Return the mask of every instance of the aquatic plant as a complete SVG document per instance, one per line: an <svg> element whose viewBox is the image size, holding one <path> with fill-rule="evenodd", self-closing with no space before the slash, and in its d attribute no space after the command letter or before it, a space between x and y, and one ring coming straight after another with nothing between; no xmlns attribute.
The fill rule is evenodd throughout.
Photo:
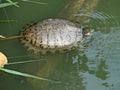
<svg viewBox="0 0 120 90"><path fill-rule="evenodd" d="M21 1L33 3L38 4L47 5L49 4L41 2L30 0L23 0Z"/></svg>
<svg viewBox="0 0 120 90"><path fill-rule="evenodd" d="M11 63L7 63L8 61L7 62L7 58L1 51L0 53L0 71L4 71L4 72L16 75L25 76L23 77L28 77L36 79L49 81L57 83L57 81L54 81L49 79L43 78L33 75L25 73L24 73L17 71L4 68L3 69L4 65L8 64L6 65L13 64L24 63L28 62L32 62L32 60L30 61L17 62ZM18 2L14 2L11 0L5 0L5 2L4 3L0 3L0 8L9 7L7 6L12 6L12 5L17 7L21 7L18 5ZM35 3L36 4L40 4L47 5L47 3L43 3L30 0L22 0L20 1ZM1 41L2 40L7 39L7 38L1 35L0 36ZM35 60L33 61L37 61L39 60ZM18 37L17 35L16 37ZM4 23L4 20L3 21Z"/></svg>
<svg viewBox="0 0 120 90"><path fill-rule="evenodd" d="M48 81L56 83L61 83L53 80L52 80L44 78L39 77L34 75L29 74L17 71L4 68L0 68L0 71L3 71L7 73L21 76L29 78L32 78L40 80Z"/></svg>
<svg viewBox="0 0 120 90"><path fill-rule="evenodd" d="M6 55L4 55L1 51L0 54L0 71L3 71L10 74L17 75L29 78L34 78L35 79L48 81L56 83L59 83L56 81L44 78L39 77L34 75L29 74L17 71L4 68L3 69L4 65L16 64L29 62L38 61L38 60L32 60L19 62L9 63L8 62ZM40 61L41 60L39 60L39 61Z"/></svg>
<svg viewBox="0 0 120 90"><path fill-rule="evenodd" d="M9 20L7 13L5 9L5 7L12 6L21 7L17 4L19 4L19 2L14 2L11 0L4 0L7 1L3 3L2 0L0 0L0 8L4 8L3 9L6 15L7 19L8 20L0 20L0 22L8 22L9 25L9 22L15 22L17 20ZM20 1L27 2L36 4L47 5L49 4L41 2L29 0L22 0Z"/></svg>
<svg viewBox="0 0 120 90"><path fill-rule="evenodd" d="M0 4L0 8L4 8L5 7L14 5L14 6L18 7L20 6L16 4L18 4L18 2L14 2L10 0L6 0L7 2L6 3L2 3Z"/></svg>
<svg viewBox="0 0 120 90"><path fill-rule="evenodd" d="M20 7L18 4L18 2L14 2L11 0L4 0L7 2L3 3L0 3L0 8L2 8L14 5L14 6L19 7ZM26 2L35 3L36 4L47 5L47 3L37 2L39 1L26 0L22 0L20 1Z"/></svg>

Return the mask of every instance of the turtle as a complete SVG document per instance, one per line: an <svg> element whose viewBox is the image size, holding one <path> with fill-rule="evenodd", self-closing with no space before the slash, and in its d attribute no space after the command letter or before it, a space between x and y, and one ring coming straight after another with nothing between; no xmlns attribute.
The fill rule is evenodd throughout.
<svg viewBox="0 0 120 90"><path fill-rule="evenodd" d="M24 37L20 39L21 41L24 45L24 46L28 48L28 51L33 51L34 53L38 53L45 54L51 52L49 53L61 52L65 52L76 49L79 45L80 43L83 39L85 37L90 35L90 32L88 32L88 29L85 29L80 26L78 26L78 24L73 22L69 20L57 18L52 19L50 18L51 19L47 19L40 21L39 21L30 25L29 25L26 27L24 29L21 33L21 37L22 36Z"/></svg>
<svg viewBox="0 0 120 90"><path fill-rule="evenodd" d="M20 38L20 40L28 49L28 51L32 51L35 53L40 53L45 54L51 52L51 53L60 52L66 52L75 49L79 46L80 42L83 41L83 38L88 36L91 34L89 33L95 30L88 28L87 29L81 26L82 25L85 23L83 22L87 20L87 17L84 17L84 15L80 17L79 17L78 13L84 14L88 16L94 9L97 5L99 1L100 0L70 0L69 2L58 15L57 18L44 19L44 20L36 22L26 26L23 30L19 36L12 36L5 38L7 37L0 37L0 40L12 39L16 38ZM79 23L76 23L77 22Z"/></svg>

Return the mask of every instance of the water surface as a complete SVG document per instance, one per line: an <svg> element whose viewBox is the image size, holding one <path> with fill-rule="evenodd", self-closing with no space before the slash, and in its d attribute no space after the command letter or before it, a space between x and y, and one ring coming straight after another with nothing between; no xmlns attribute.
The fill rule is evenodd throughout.
<svg viewBox="0 0 120 90"><path fill-rule="evenodd" d="M118 10L120 1L118 0L109 0L109 2L108 2L104 0L100 0L100 3L99 3L97 8L93 11L86 22L86 25L95 29L95 31L91 38L86 38L84 47L85 46L84 50L81 50L81 47L74 51L62 54L56 54L50 55L52 54L42 55L35 55L32 53L27 51L23 46L17 39L4 41L0 41L0 50L6 54L8 56L9 62L21 61L35 59L42 59L42 61L31 63L18 64L14 65L8 65L4 67L7 68L12 69L28 73L58 81L59 81L63 82L61 84L57 84L45 81L35 80L37 79L26 78L19 76L11 75L6 73L0 72L0 89L3 90L11 90L9 89L18 90L22 90L20 89L27 90L119 90L120 86L120 77L119 79L120 71L120 65L119 67L120 61L120 55L119 57L120 51L120 26L119 28L120 20L120 13ZM15 35L19 35L19 33L22 29L27 23L36 21L41 20L47 18L51 18L57 17L57 15L65 4L65 0L54 0L50 1L46 0L40 0L49 4L47 6L43 5L21 2L20 3L20 8L16 8L15 6L8 7L3 9L0 9L0 20L4 20L9 19L15 20L15 21L7 23L8 22L0 22L0 35L10 36ZM80 16L81 14L82 13L78 14Z"/></svg>

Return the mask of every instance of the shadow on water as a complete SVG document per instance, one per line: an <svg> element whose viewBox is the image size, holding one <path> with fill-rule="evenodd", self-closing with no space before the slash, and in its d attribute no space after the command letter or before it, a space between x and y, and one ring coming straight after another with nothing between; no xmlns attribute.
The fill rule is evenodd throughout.
<svg viewBox="0 0 120 90"><path fill-rule="evenodd" d="M115 16L111 14L110 16L109 13L105 13L105 11L97 10L97 8L95 12L94 10L89 16L79 13L81 14L75 14L79 17L84 15L84 16L88 18L85 22L85 26L94 28L95 30L94 34L89 38L86 38L86 39L83 44L83 47L80 46L77 50L62 54L58 54L36 55L30 53L23 49L21 44L16 40L5 41L1 42L0 49L7 53L9 56L13 56L14 57L9 57L10 62L18 60L25 61L23 60L39 59L43 59L42 61L30 63L19 64L6 66L7 67L12 69L21 70L27 73L33 74L41 77L48 78L62 82L59 84L52 83L44 81L35 80L35 79L21 77L5 74L0 72L1 74L0 78L1 82L0 84L1 84L0 89L8 90L7 86L5 89L6 84L9 87L13 86L14 88L18 90L17 88L29 90L95 90L93 89L100 90L119 90L120 86L119 76L120 74L120 65L119 67L120 61L119 62L120 56L119 57L120 52L120 36L119 38L120 33L120 29L119 24L120 17ZM14 48L10 48L12 47L7 45L13 45ZM5 49L4 45L8 46ZM16 42L16 45L12 44ZM18 57L22 55L24 55L22 57ZM16 31L12 31L15 32L16 34ZM105 5L104 8L106 8ZM15 51L12 50L14 49Z"/></svg>

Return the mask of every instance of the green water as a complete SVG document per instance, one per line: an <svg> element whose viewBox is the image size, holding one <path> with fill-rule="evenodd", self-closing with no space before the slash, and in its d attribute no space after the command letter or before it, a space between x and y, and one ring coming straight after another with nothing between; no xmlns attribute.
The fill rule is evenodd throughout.
<svg viewBox="0 0 120 90"><path fill-rule="evenodd" d="M83 52L80 47L78 50L62 54L56 54L50 55L52 54L44 55L35 55L32 53L27 51L23 46L17 39L4 41L0 41L0 51L4 52L8 57L9 62L12 62L37 59L42 59L42 61L29 63L10 65L6 65L5 68L11 69L35 75L42 77L48 78L54 80L62 82L59 84L28 78L12 75L2 72L0 72L0 90L119 90L120 86L120 77L119 79L120 71L120 65L119 67L120 61L119 62L120 56L119 57L120 52L120 28L119 26L120 22L120 18L119 5L120 1L118 0L109 0L109 2L104 0L100 0L100 2L97 7L94 11L88 18L86 22L86 26L89 26L95 28L95 31L93 35L90 40L85 41L87 44ZM65 0L41 0L41 2L45 2L49 4L47 5L42 5L23 2L19 2L20 4L20 8L18 8L14 6L8 7L4 9L0 9L0 20L4 20L9 19L16 20L13 22L0 22L0 35L8 36L19 35L19 33L22 29L27 23L36 21L41 20L47 18L55 18L65 4Z"/></svg>

